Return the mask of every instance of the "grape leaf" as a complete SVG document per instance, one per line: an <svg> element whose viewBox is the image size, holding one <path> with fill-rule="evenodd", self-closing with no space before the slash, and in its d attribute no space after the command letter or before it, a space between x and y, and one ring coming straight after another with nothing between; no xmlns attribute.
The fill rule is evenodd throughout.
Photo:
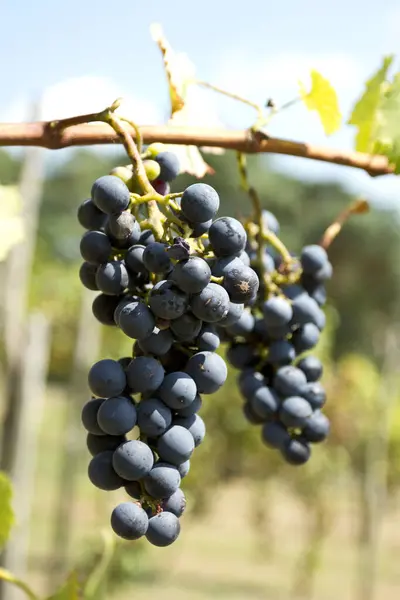
<svg viewBox="0 0 400 600"><path fill-rule="evenodd" d="M80 588L77 577L76 572L72 572L64 584L60 588L56 593L47 598L47 600L80 600L81 597L80 592Z"/></svg>
<svg viewBox="0 0 400 600"><path fill-rule="evenodd" d="M15 520L14 514L11 503L12 499L12 485L10 480L4 472L0 472L0 547L3 547L9 538L10 532Z"/></svg>
<svg viewBox="0 0 400 600"><path fill-rule="evenodd" d="M18 190L17 186L0 186L0 262L4 260L12 247L22 241L24 234L23 220L21 214L22 203L20 194Z"/></svg>
<svg viewBox="0 0 400 600"><path fill-rule="evenodd" d="M152 24L151 33L161 51L167 78L171 103L171 116L168 122L169 125L178 127L199 126L206 127L213 116L210 111L202 115L199 109L202 105L198 100L200 91L193 84L195 80L195 67L186 54L175 52L167 41L160 24ZM181 171L202 178L206 174L214 173L213 169L205 162L199 149L195 146L174 145L169 149L175 153L180 161ZM215 119L213 125L216 126Z"/></svg>
<svg viewBox="0 0 400 600"><path fill-rule="evenodd" d="M340 110L336 92L328 80L323 77L318 71L311 70L311 88L308 93L301 81L299 82L300 94L302 99L309 111L313 110L318 113L325 132L328 136L340 128L342 117Z"/></svg>
<svg viewBox="0 0 400 600"><path fill-rule="evenodd" d="M377 115L375 131L375 139L372 151L376 154L382 154L386 156L391 164L393 164L396 173L400 173L400 72L394 76L392 83L386 87L382 97Z"/></svg>
<svg viewBox="0 0 400 600"><path fill-rule="evenodd" d="M382 66L378 70L366 83L366 88L363 94L355 104L347 124L356 126L358 129L355 142L355 150L362 152L372 152L376 136L376 129L379 117L379 110L383 92L386 86L386 80L388 71L394 59L394 55L384 57Z"/></svg>

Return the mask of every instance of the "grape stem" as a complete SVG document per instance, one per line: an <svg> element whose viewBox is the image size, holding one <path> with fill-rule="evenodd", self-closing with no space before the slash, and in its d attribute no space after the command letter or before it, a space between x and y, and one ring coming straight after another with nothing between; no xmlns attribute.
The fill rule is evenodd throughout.
<svg viewBox="0 0 400 600"><path fill-rule="evenodd" d="M105 120L114 130L120 138L132 163L134 176L138 183L143 193L143 194L156 195L156 192L149 181L137 146L129 132L124 126L122 120L120 119L110 111L109 111L106 116Z"/></svg>
<svg viewBox="0 0 400 600"><path fill-rule="evenodd" d="M334 221L325 231L319 244L326 250L327 250L333 241L341 231L343 226L350 216L356 214L364 214L369 211L369 203L364 199L358 199L352 203L347 208L340 212Z"/></svg>

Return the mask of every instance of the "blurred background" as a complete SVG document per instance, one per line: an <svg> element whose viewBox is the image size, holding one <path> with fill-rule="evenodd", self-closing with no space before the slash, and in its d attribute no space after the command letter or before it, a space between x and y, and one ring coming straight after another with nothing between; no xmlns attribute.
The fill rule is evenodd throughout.
<svg viewBox="0 0 400 600"><path fill-rule="evenodd" d="M1 210L21 196L24 210L24 235L0 261L0 385L2 404L1 468L11 473L14 485L14 506L17 521L3 561L42 594L49 594L75 568L80 578L91 577L92 598L118 600L130 594L137 600L161 593L165 600L331 598L366 600L399 598L400 509L399 504L400 466L400 284L399 183L394 176L374 178L347 168L287 157L249 157L250 177L264 204L280 218L283 241L296 253L304 243L317 243L323 231L355 195L363 195L373 206L371 213L351 219L330 249L335 274L329 285L328 325L317 352L325 364L324 382L328 393L327 413L332 421L332 434L304 468L289 467L261 444L259 430L245 423L233 368L223 390L206 400L201 413L209 430L205 442L197 451L184 487L189 501L179 542L162 551L145 543L118 543L113 551L107 532L110 512L121 496L120 492L106 493L91 487L85 475L89 458L79 411L88 397L85 374L97 358L130 355L131 343L119 331L97 325L90 311L94 293L83 292L78 278L80 227L75 216L79 203L87 197L94 179L127 161L121 147L57 150L0 149L0 186L19 186L0 193L0 229L2 242L20 239L19 223ZM177 1L144 3L122 0L113 5L103 0L49 4L46 0L2 2L0 121L55 119L103 109L119 96L125 96L125 113L142 125L167 123L170 112L168 89L159 50L150 35L150 23L159 22L175 50L187 53L195 66L197 77L263 104L270 96L280 104L297 96L298 79L306 80L311 67L319 70L337 90L345 121L368 76L379 66L382 56L397 50L400 31L400 5L394 0L378 5L371 1L341 0L331 5L315 1L272 3L255 1L237 5L207 1L191 4ZM298 104L272 121L270 134L351 150L355 133L348 125L326 141L317 117ZM203 89L191 99L192 124L240 129L252 124L251 109ZM220 214L243 215L250 209L246 195L241 191L234 153L204 156L216 173L205 178L222 196ZM182 174L172 191L182 189L194 179ZM1 600L24 597L3 586Z"/></svg>

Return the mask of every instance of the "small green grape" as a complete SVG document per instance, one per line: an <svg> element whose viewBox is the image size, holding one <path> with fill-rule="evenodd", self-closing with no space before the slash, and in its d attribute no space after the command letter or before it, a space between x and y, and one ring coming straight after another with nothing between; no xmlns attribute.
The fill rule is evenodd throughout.
<svg viewBox="0 0 400 600"><path fill-rule="evenodd" d="M125 166L120 166L113 168L110 172L110 174L119 178L129 187L129 184L132 178L132 170Z"/></svg>
<svg viewBox="0 0 400 600"><path fill-rule="evenodd" d="M165 145L162 143L153 143L148 146L146 153L150 158L154 158L161 152L165 151Z"/></svg>
<svg viewBox="0 0 400 600"><path fill-rule="evenodd" d="M153 181L159 177L161 169L159 163L153 160L144 160L143 163L149 181Z"/></svg>

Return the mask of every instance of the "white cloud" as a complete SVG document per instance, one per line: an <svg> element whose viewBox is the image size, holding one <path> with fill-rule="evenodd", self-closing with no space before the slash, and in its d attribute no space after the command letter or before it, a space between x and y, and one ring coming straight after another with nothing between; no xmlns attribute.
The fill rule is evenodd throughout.
<svg viewBox="0 0 400 600"><path fill-rule="evenodd" d="M124 97L124 101L120 111L140 124L146 124L160 122L162 115L162 107L145 99L124 94L123 90L111 80L101 77L88 76L68 79L51 86L44 90L40 103L40 118L44 120L60 119L77 115L99 111L110 105L117 97ZM5 121L23 121L31 117L33 98L19 98L15 99L10 106L0 118Z"/></svg>

